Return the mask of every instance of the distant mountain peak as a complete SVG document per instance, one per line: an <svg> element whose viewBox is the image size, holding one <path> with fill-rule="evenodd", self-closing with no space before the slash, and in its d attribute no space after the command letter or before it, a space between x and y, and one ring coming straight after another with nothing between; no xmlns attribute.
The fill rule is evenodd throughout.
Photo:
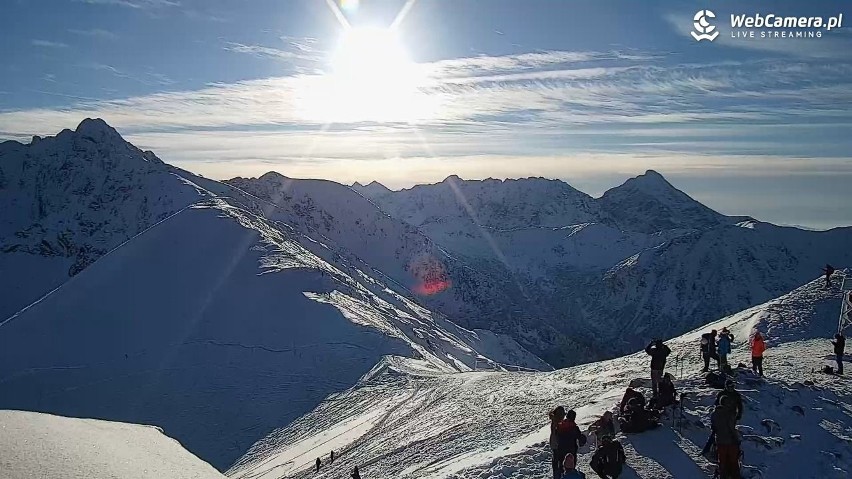
<svg viewBox="0 0 852 479"><path fill-rule="evenodd" d="M271 181L277 181L289 179L287 177L276 171L270 171L259 177L260 180Z"/></svg>
<svg viewBox="0 0 852 479"><path fill-rule="evenodd" d="M123 141L123 139L119 133L105 121L99 118L86 118L76 128L75 132L80 135L89 137L96 140L103 140L108 138L113 139L119 139Z"/></svg>

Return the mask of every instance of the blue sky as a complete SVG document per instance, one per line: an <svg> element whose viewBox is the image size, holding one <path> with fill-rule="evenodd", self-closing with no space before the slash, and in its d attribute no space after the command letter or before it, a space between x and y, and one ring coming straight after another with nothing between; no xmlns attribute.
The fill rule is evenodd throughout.
<svg viewBox="0 0 852 479"><path fill-rule="evenodd" d="M256 176L271 169L295 177L323 177L345 182L378 180L394 188L435 181L454 173L466 178L543 176L561 178L594 196L651 167L693 196L726 214L747 214L774 222L824 228L852 224L852 33L852 4L845 1L806 2L489 0L349 1L340 10L355 31L386 28L396 22L394 44L404 50L405 62L382 44L374 56L359 50L343 74L339 60L344 29L325 0L6 0L0 18L0 138L21 140L73 127L85 116L103 117L138 147L154 150L163 160L209 177ZM811 17L844 14L844 28L821 32L821 38L758 38L731 38L730 15L740 13ZM707 8L716 12L717 40L697 42L690 36L696 11Z"/></svg>

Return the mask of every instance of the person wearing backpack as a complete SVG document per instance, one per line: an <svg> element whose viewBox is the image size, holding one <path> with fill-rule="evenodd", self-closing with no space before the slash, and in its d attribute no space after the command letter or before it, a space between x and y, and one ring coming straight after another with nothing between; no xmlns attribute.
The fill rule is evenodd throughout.
<svg viewBox="0 0 852 479"><path fill-rule="evenodd" d="M590 465L592 469L600 478L607 479L616 479L620 476L623 466L626 461L624 450L621 444L609 435L602 436L602 444L593 455Z"/></svg>
<svg viewBox="0 0 852 479"><path fill-rule="evenodd" d="M671 353L671 349L663 343L662 339L656 339L647 345L645 352L652 357L650 366L651 370L652 394L654 398L658 397L659 391L659 383L661 381L667 358Z"/></svg>
<svg viewBox="0 0 852 479"><path fill-rule="evenodd" d="M718 356L716 352L716 340L717 332L715 329L710 332L706 333L701 336L701 352L704 362L704 367L701 372L705 373L709 371L710 361L712 359L718 360Z"/></svg>
<svg viewBox="0 0 852 479"><path fill-rule="evenodd" d="M563 473L560 479L586 479L586 475L576 469L576 458L575 454L568 453L563 461Z"/></svg>
<svg viewBox="0 0 852 479"><path fill-rule="evenodd" d="M752 368L754 373L758 374L762 377L764 375L762 366L764 353L766 348L764 338L758 330L754 335L751 341Z"/></svg>

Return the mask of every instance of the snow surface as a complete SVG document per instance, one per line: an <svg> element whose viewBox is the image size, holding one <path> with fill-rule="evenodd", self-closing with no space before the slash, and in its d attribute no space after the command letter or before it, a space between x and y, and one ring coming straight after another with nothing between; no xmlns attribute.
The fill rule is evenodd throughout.
<svg viewBox="0 0 852 479"><path fill-rule="evenodd" d="M226 468L260 437L312 409L330 394L347 389L389 354L421 358L424 368L434 372L504 368L500 364L549 369L547 365L506 337L499 341L493 334L469 331L421 307L337 256L334 252L287 227L217 198L187 207L119 247L38 302L0 324L0 407L43 411L59 414L157 425L217 468Z"/></svg>
<svg viewBox="0 0 852 479"><path fill-rule="evenodd" d="M224 477L212 467L182 448L178 442L166 436L156 427L83 419L75 419L30 412L2 410L0 414L0 477L8 479L61 478L94 479L162 479L211 479Z"/></svg>
<svg viewBox="0 0 852 479"><path fill-rule="evenodd" d="M423 478L484 479L549 477L548 422L546 412L559 404L576 409L582 430L605 411L613 408L631 381L649 396L648 359L644 352L612 360L543 373L473 372L437 375L420 373L409 361L368 376L355 388L330 398L314 411L256 444L226 475L236 478L325 478L342 477L356 465L369 478ZM816 280L784 296L718 321L667 342L675 352L667 364L679 390L687 393L683 428L672 427L672 418L665 418L663 428L639 434L617 436L626 448L628 463L623 478L677 478L710 477L714 468L699 452L709 434L708 421L717 390L707 388L700 375L699 334L725 325L737 336L730 360L733 364L749 361L748 335L756 328L766 334L765 381L748 372L739 372L736 386L744 396L745 413L739 427L743 440L745 478L846 478L852 469L852 386L847 378L816 373L830 356L829 338L836 329L836 314L840 299L839 289L824 290L821 280ZM315 474L311 467L316 456L324 459L334 449L336 460ZM580 450L580 468L590 476L590 444Z"/></svg>

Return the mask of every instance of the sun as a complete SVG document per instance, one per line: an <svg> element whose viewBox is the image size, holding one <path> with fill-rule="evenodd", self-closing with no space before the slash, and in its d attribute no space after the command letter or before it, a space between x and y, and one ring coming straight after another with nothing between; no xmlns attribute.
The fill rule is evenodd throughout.
<svg viewBox="0 0 852 479"><path fill-rule="evenodd" d="M416 122L430 117L433 112L434 103L425 90L425 77L421 66L412 61L407 50L395 30L379 28L348 28L343 31L333 52L329 58L329 71L316 79L304 96L302 114L312 120L341 123L356 122Z"/></svg>

